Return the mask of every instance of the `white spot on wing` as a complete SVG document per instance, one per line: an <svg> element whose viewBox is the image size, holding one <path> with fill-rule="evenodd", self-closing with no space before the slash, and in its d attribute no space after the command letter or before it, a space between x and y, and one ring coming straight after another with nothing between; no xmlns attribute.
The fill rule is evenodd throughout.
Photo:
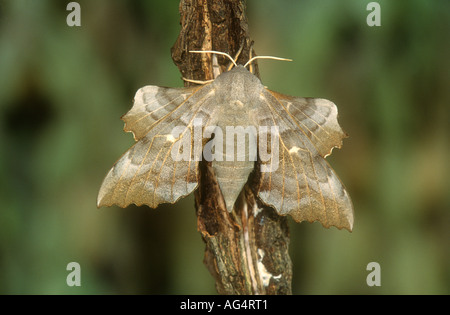
<svg viewBox="0 0 450 315"><path fill-rule="evenodd" d="M234 103L237 107L242 108L244 107L244 105L240 100L236 100Z"/></svg>
<svg viewBox="0 0 450 315"><path fill-rule="evenodd" d="M169 134L167 135L166 136L166 140L172 142L172 143L176 141L176 140L173 135Z"/></svg>

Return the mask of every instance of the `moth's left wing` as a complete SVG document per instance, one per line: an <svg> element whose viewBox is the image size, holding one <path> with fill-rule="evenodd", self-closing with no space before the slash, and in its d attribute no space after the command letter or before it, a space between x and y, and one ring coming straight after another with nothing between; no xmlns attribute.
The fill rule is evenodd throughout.
<svg viewBox="0 0 450 315"><path fill-rule="evenodd" d="M155 86L144 87L137 92L133 108L122 118L125 122L125 130L133 132L135 139L139 141L123 155L115 164L105 178L100 189L97 202L98 207L116 205L123 207L132 204L140 205L145 204L153 208L162 203L174 203L180 198L189 194L198 186L198 162L201 157L202 151L201 138L195 149L194 132L195 122L201 122L200 128L210 122L214 109L214 104L213 100L214 90L210 84L199 88L163 88ZM174 127L178 130L174 136ZM190 152L181 152L185 150Z"/></svg>
<svg viewBox="0 0 450 315"><path fill-rule="evenodd" d="M267 146L270 150L271 158L270 163L261 164L272 170L261 173L260 185L257 189L258 194L262 201L274 207L280 215L290 214L297 222L304 221L319 221L326 227L334 226L351 230L353 225L353 207L349 196L345 188L335 173L323 157L327 155L333 147L339 144L344 133L336 135L334 131L334 122L330 122L321 112L320 106L327 106L322 99L314 99L292 98L264 89L260 96L261 104L257 116L259 126L278 126L279 135L278 140L279 150L274 150L269 142ZM317 125L315 129L304 127L312 123L308 118L298 119L299 113L294 117L282 102L287 99L292 103L298 102L297 106L302 108L302 116L319 116L324 119L315 122ZM332 113L333 107L326 111ZM269 138L276 139L272 134Z"/></svg>

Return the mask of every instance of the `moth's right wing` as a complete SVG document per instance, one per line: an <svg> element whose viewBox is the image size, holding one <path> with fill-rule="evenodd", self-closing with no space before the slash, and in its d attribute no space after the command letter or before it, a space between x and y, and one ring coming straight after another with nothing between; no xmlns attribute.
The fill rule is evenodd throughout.
<svg viewBox="0 0 450 315"><path fill-rule="evenodd" d="M342 139L345 135L337 123L337 110L334 104L326 100L318 99L293 98L265 89L260 95L261 105L258 112L259 126L278 126L279 137L274 139L279 145L277 150L271 149L270 163L262 163L262 166L267 166L270 171L262 172L259 186L256 190L262 201L272 206L282 215L290 214L297 222L306 221L319 221L326 227L335 226L340 229L345 228L351 231L353 226L353 207L349 195L344 186L330 166L324 159L331 151L333 147L340 147Z"/></svg>
<svg viewBox="0 0 450 315"><path fill-rule="evenodd" d="M198 163L202 153L201 143L194 141L194 122L200 122L204 126L210 122L214 111L214 88L209 84L201 87L189 88L166 88L154 86L147 86L139 90L136 94L134 104L131 110L121 118L125 121L124 130L133 132L135 138L138 142L125 153L115 164L105 178L100 189L97 201L97 207L116 205L123 207L133 204L140 205L145 204L154 208L163 203L173 203L192 192L198 186ZM174 136L173 131L176 126L179 132ZM182 153L189 158L180 159ZM200 149L194 147L196 143L200 145ZM181 152L184 148L190 152Z"/></svg>
<svg viewBox="0 0 450 315"><path fill-rule="evenodd" d="M331 154L333 148L340 148L342 145L342 140L348 135L343 131L338 122L338 113L336 105L327 99L294 97L289 96L269 90L266 90L276 98L278 107L286 113L289 118L302 133L307 136L322 157L326 157Z"/></svg>

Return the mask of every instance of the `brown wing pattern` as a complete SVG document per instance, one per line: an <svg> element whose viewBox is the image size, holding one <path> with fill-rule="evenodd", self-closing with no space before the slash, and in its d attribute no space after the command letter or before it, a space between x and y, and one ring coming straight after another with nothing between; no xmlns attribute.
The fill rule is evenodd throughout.
<svg viewBox="0 0 450 315"><path fill-rule="evenodd" d="M125 207L130 204L140 205L145 204L151 207L155 207L162 203L174 203L180 198L189 194L198 186L198 162L202 150L194 150L194 119L201 119L204 125L208 124L213 113L214 105L211 101L214 91L211 85L206 85L200 88L171 89L154 86L148 86L141 89L137 92L133 108L122 118L125 122L125 130L133 132L135 139L139 141L123 155L116 163L105 178L100 189L97 202L98 207L114 205ZM172 156L173 147L182 143L187 143L190 151L189 158L180 160ZM176 139L172 134L173 128L181 126L182 131Z"/></svg>
<svg viewBox="0 0 450 315"><path fill-rule="evenodd" d="M199 88L170 88L154 86L145 86L137 91L134 100L134 104L130 111L125 114L122 119L125 123L124 131L132 132L136 141L142 139L155 125L161 121L168 115L169 115L189 98Z"/></svg>
<svg viewBox="0 0 450 315"><path fill-rule="evenodd" d="M338 114L336 105L332 102L328 100L319 98L305 98L288 96L272 91L268 90L278 101L281 108L283 108L298 128L302 130L305 135L309 138L321 156L325 157L329 155L334 147L340 148L342 145L342 140L347 136L338 123L337 118Z"/></svg>
<svg viewBox="0 0 450 315"><path fill-rule="evenodd" d="M305 220L311 222L318 220L326 227L334 226L351 230L353 225L353 207L349 196L343 185L324 158L334 146L340 145L344 134L337 124L337 111L333 103L320 99L307 99L293 98L265 90L260 95L262 105L258 115L260 126L279 126L279 152L272 151L271 159L278 159L278 167L271 172L261 173L261 179L258 193L263 202L273 206L282 215L289 214L298 222Z"/></svg>

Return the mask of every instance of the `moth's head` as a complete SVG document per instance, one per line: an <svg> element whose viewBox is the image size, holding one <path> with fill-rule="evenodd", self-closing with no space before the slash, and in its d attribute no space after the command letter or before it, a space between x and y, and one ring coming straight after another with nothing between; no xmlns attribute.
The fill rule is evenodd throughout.
<svg viewBox="0 0 450 315"><path fill-rule="evenodd" d="M212 84L218 87L216 90L217 95L220 97L219 93L223 93L224 99L238 100L242 102L247 103L251 100L258 97L259 94L264 87L258 77L254 75L246 68L242 65L237 65L229 71L225 72L221 74L216 78Z"/></svg>
<svg viewBox="0 0 450 315"><path fill-rule="evenodd" d="M232 69L226 72L224 72L220 75L222 75L229 73L233 73L237 75L235 76L245 76L250 75L254 76L247 67L243 66L245 65L237 65L232 68Z"/></svg>

